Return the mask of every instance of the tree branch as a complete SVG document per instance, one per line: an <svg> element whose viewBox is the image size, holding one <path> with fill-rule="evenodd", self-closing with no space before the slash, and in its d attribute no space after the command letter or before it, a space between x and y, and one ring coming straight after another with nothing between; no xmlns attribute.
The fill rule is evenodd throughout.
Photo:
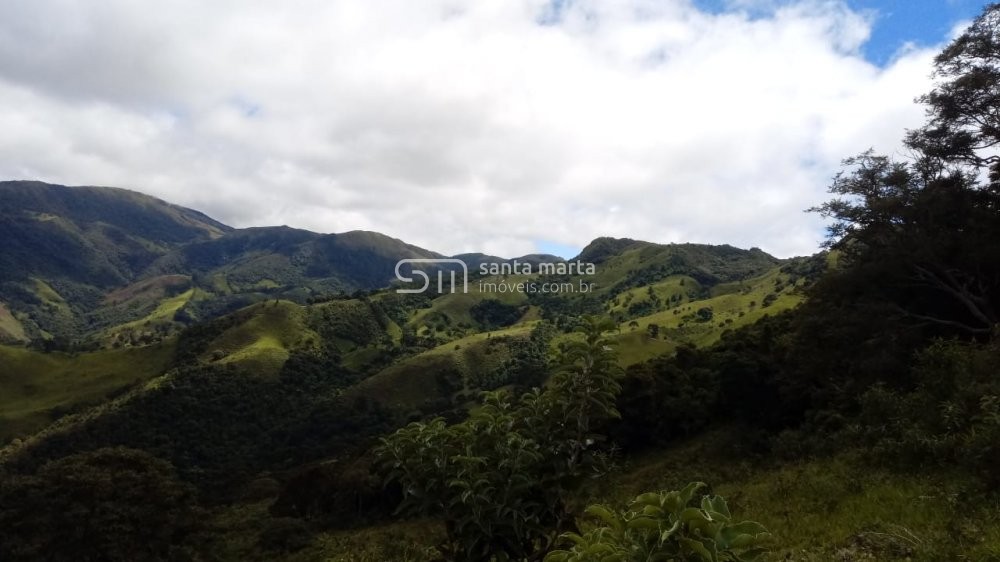
<svg viewBox="0 0 1000 562"><path fill-rule="evenodd" d="M985 326L987 331L991 330L993 325L998 324L997 320L988 307L989 303L987 299L981 295L976 295L970 292L967 285L959 282L951 272L944 270L939 274L928 268L917 265L915 269L919 272L917 278L924 281L930 286L950 295L966 308L968 312Z"/></svg>
<svg viewBox="0 0 1000 562"><path fill-rule="evenodd" d="M905 316L930 323L961 329L972 334L983 334L992 332L993 328L989 327L977 328L959 321L943 319L925 315L917 314L907 310L895 304L893 308Z"/></svg>

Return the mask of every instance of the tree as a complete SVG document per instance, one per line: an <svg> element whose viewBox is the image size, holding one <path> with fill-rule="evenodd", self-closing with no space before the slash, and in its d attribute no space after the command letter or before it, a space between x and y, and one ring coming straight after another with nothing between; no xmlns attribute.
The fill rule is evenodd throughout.
<svg viewBox="0 0 1000 562"><path fill-rule="evenodd" d="M446 524L447 542L439 547L450 561L485 561L499 555L510 561L535 559L550 548L558 534L573 527L573 516L567 509L568 494L589 474L603 469L600 428L618 413L615 407L620 372L603 333L615 328L613 323L594 317L584 317L579 328L584 337L567 345L562 356L563 367L553 374L545 391L536 388L514 401L507 392L485 393L482 404L465 422L449 425L442 419L412 424L387 437L376 451L388 484L399 484L404 496L399 510L426 516L441 516Z"/></svg>
<svg viewBox="0 0 1000 562"><path fill-rule="evenodd" d="M1000 81L1000 5L995 3L986 7L983 12L964 33L943 50L935 59L935 76L941 80L933 91L919 99L928 106L928 123L922 128L910 133L907 139L908 144L942 167L961 162L976 168L987 167L990 174L991 189L995 194L1000 187L1000 158L995 150L1000 144Z"/></svg>
<svg viewBox="0 0 1000 562"><path fill-rule="evenodd" d="M648 334L650 338L655 339L658 337L660 328L658 324L650 323L647 327Z"/></svg>
<svg viewBox="0 0 1000 562"><path fill-rule="evenodd" d="M20 475L0 480L0 558L7 560L78 560L82 561L191 560L195 554L183 545L199 529L199 514L194 502L194 488L177 480L171 465L142 451L123 448L105 448L64 458L45 464L33 475Z"/></svg>
<svg viewBox="0 0 1000 562"><path fill-rule="evenodd" d="M842 252L848 269L880 281L867 295L892 304L897 314L914 325L931 327L932 333L987 337L1000 321L1000 247L995 242L1000 235L1000 121L1000 4L991 4L971 27L935 58L936 87L921 99L928 107L928 124L909 133L905 142L914 154L909 161L896 161L868 152L844 161L849 170L837 176L829 191L838 197L814 209L832 220L828 245Z"/></svg>

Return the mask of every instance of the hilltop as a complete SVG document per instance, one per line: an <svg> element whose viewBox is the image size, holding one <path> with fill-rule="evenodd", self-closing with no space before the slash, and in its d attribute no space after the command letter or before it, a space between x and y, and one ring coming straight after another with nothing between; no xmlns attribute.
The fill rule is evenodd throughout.
<svg viewBox="0 0 1000 562"><path fill-rule="evenodd" d="M389 288L398 259L446 257L375 232L320 234L287 227L231 228L200 213L131 191L99 187L66 187L33 182L2 182L2 224L16 242L0 249L0 261L9 264L0 287L0 334L5 339L0 384L4 386L0 439L24 438L54 420L98 406L180 368L226 366L256 378L275 378L291 364L335 365L359 384L347 394L364 396L406 414L422 409L458 406L481 389L497 388L517 379L518 349L543 320L560 331L568 329L575 314L590 312L608 313L619 323L623 365L633 364L669 351L683 343L709 344L725 332L794 305L806 278L792 266L802 261L778 260L758 250L690 244L659 244L625 239L597 238L572 261L541 254L508 259L482 254L459 255L477 281L467 293L399 295ZM595 289L588 293L489 292L482 289L517 282L575 283L583 279ZM585 263L590 267L570 271L568 264ZM554 346L569 336L555 334ZM437 382L425 385L426 372Z"/></svg>

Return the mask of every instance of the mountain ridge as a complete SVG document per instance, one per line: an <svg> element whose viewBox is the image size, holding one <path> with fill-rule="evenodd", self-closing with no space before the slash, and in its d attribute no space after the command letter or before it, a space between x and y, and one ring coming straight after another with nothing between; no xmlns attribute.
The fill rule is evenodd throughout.
<svg viewBox="0 0 1000 562"><path fill-rule="evenodd" d="M0 181L0 234L13 241L0 249L0 340L13 343L40 342L64 348L67 342L86 340L98 346L128 345L157 340L193 322L214 318L260 300L279 298L300 302L384 288L396 281L394 264L403 259L463 259L471 275L478 275L480 264L561 262L565 259L541 253L506 259L477 252L448 256L377 232L360 230L325 234L287 226L231 227L202 213L136 191L112 187L64 186L34 181ZM736 279L727 272L727 260L756 275L782 261L769 255L725 246L657 244L624 238L601 237L588 244L575 259L607 265L601 281L606 288L617 282L617 292L672 274L690 272L707 284Z"/></svg>

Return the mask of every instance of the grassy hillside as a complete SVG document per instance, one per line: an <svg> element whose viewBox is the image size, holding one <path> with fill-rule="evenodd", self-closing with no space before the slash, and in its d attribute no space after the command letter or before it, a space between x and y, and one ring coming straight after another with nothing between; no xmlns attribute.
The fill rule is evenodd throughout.
<svg viewBox="0 0 1000 562"><path fill-rule="evenodd" d="M624 460L622 465L599 484L592 485L576 499L578 508L594 502L618 507L645 491L679 489L693 480L711 483L713 492L726 497L734 514L763 523L773 533L772 552L766 559L808 562L884 560L888 561L995 560L1000 556L1000 524L994 506L962 499L970 482L944 471L907 474L872 468L859 453L848 451L823 460L774 463L755 458L748 450L742 430L727 428L708 433L666 450ZM280 557L289 561L333 560L347 562L378 560L431 561L443 531L439 522L422 520L389 523L348 530L317 531L300 550ZM226 530L226 540L219 546L225 560L264 560L276 555L260 547L259 538L274 521L267 512L267 502L237 505L216 513L218 523Z"/></svg>
<svg viewBox="0 0 1000 562"><path fill-rule="evenodd" d="M486 333L478 333L449 342L414 356L403 359L361 382L347 391L347 396L364 396L375 400L392 409L408 413L446 408L473 399L476 389L501 387L503 380L493 382L488 379L509 362L515 349L529 336L533 325L524 324L507 329Z"/></svg>
<svg viewBox="0 0 1000 562"><path fill-rule="evenodd" d="M27 337L36 340L57 338L74 339L86 332L93 323L86 315L102 306L105 296L139 279L147 267L160 257L187 243L217 238L232 229L198 212L173 205L152 197L128 190L99 187L69 187L33 182L0 182L0 233L6 241L0 252L0 298L11 312L18 314ZM59 302L60 310L51 309L55 302Z"/></svg>
<svg viewBox="0 0 1000 562"><path fill-rule="evenodd" d="M634 288L649 285L676 275L692 277L702 286L712 286L720 283L738 281L758 276L783 262L758 249L743 250L728 245L716 246L696 244L655 244L627 239L599 238L583 249L577 260L595 263L597 272L591 281L595 282L599 291L609 295L615 295Z"/></svg>
<svg viewBox="0 0 1000 562"><path fill-rule="evenodd" d="M0 303L0 342L15 343L26 342L27 336L23 326L19 320L10 311L3 303Z"/></svg>
<svg viewBox="0 0 1000 562"><path fill-rule="evenodd" d="M67 413L100 403L128 388L165 372L173 362L175 341L169 340L152 346L125 350L106 350L72 355L61 353L42 353L18 347L0 346L0 442L27 436Z"/></svg>
<svg viewBox="0 0 1000 562"><path fill-rule="evenodd" d="M797 305L803 298L795 282L778 267L765 274L748 280L718 285L704 292L704 298L692 298L690 294L701 294L703 289L688 289L695 283L690 278L680 277L631 290L623 294L622 307L631 300L633 308L638 303L643 310L663 308L650 314L623 321L623 334L617 338L620 343L619 351L624 365L631 365L671 351L681 342L702 347L718 342L723 332L752 324L767 314L774 315ZM675 305L668 308L649 303L651 298L661 298L663 303L670 302L670 295L680 296Z"/></svg>
<svg viewBox="0 0 1000 562"><path fill-rule="evenodd" d="M470 294L399 296L392 291L307 304L275 299L253 304L205 325L193 358L197 365L227 369L206 379L213 393L226 388L228 409L241 402L239 386L269 385L248 395L262 408L269 393L285 387L289 364L315 366L316 377L334 368L346 382L329 385L309 400L310 411L322 412L334 404L376 404L385 409L378 419L399 423L445 412L454 417L475 406L476 391L510 384L514 366L539 326L550 327L576 295L538 301L522 294L497 294L479 291L473 282ZM692 480L704 480L729 499L733 511L762 523L774 533L774 559L809 561L834 560L892 560L993 559L1000 554L1000 526L990 505L966 505L964 495L975 486L965 476L935 469L907 475L869 465L863 453L846 450L816 461L805 458L782 462L759 457L752 434L740 428L719 427L656 451L621 458L619 466L606 478L585 488L573 501L576 510L593 501L619 505L644 490L675 489ZM740 274L684 265L668 270L653 266L666 249L645 261L646 244L625 242L601 257L608 266L630 280L589 296L594 304L617 320L618 331L610 333L623 367L670 353L683 343L708 348L726 333L797 306L803 299L801 289L813 280L812 269L826 257L773 264L757 272L756 256L738 267ZM213 510L214 551L221 560L431 560L444 528L435 520L397 521L333 531L308 521L290 522L269 513L276 491ZM15 347L0 348L7 376L0 379L5 398L3 424L9 434L48 423L53 408L86 406L166 370L173 356L171 343L70 356L38 353ZM148 312L131 325L169 319L198 296L195 287L168 297L164 289L183 277L132 286L107 299L111 303L144 302ZM486 328L479 306L489 301L501 311L516 311L509 326ZM155 388L136 394L136 404L155 411L170 396ZM35 292L57 309L63 301L55 289L39 281ZM551 354L578 335L557 330L545 348ZM304 542L289 550L278 530L291 524ZM318 413L310 413L294 430L310 435ZM237 438L249 449L253 436L228 436L213 447ZM182 387L199 397L197 375ZM194 436L202 425L197 417L185 421ZM32 376L43 382L36 389L20 382ZM184 395L166 411L183 411ZM114 415L131 416L126 402ZM511 276L507 282L531 281L531 277ZM237 414L254 420L253 409ZM282 405L294 412L297 401ZM279 437L293 428L276 428Z"/></svg>
<svg viewBox="0 0 1000 562"><path fill-rule="evenodd" d="M49 348L64 349L142 345L174 333L184 325L225 315L249 304L276 297L302 302L339 293L382 288L394 280L394 266L399 259L442 256L371 231L325 235L283 227L235 230L196 212L129 190L99 187L65 187L41 182L0 182L0 234L7 241L0 254L0 341L46 341ZM179 304L171 300L189 287L197 291L194 298ZM177 318L166 318L166 312L177 314Z"/></svg>
<svg viewBox="0 0 1000 562"><path fill-rule="evenodd" d="M320 337L306 325L306 311L302 306L286 301L272 301L255 305L241 312L246 320L225 331L209 343L207 349L200 358L204 362L238 366L246 372L255 376L276 376L293 350L318 349Z"/></svg>
<svg viewBox="0 0 1000 562"><path fill-rule="evenodd" d="M542 301L520 292L484 292L479 282L515 284L546 280L537 274L472 279L469 294L399 295L390 290L357 299L342 298L310 304L272 298L224 315L219 328L201 339L192 359L195 364L235 368L253 377L276 377L291 357L321 365L340 365L361 381L345 394L373 400L407 416L457 407L469 401L480 390L502 386L515 380L514 356L542 319L559 319L580 295L555 295ZM673 351L679 344L710 345L724 333L795 305L801 298L796 291L807 280L779 264L756 276L720 283L736 269L743 275L773 261L753 253L706 247L662 246L630 241L600 241L584 252L598 258L603 290L587 296L595 307L618 319L618 332L614 335L623 367ZM106 293L98 310L114 324L98 333L97 339L120 351L86 352L74 357L58 354L47 355L16 348L6 348L5 377L9 407L4 411L4 434L9 438L41 427L64 409L97 402L122 386L164 372L171 343L150 345L184 326L183 318L197 318L199 308L219 302L220 292L239 291L240 284L231 280L230 264L201 279L211 283L211 288L187 275L168 274L147 278ZM231 234L259 250L263 244L276 251L316 239L312 234L280 228L277 240L266 229ZM32 293L49 316L71 322L72 306L53 285L37 278L29 280ZM353 249L370 248L387 256L401 250L396 241L369 233L350 233L342 242ZM17 316L0 309L0 327L11 339L25 333ZM549 348L552 352L573 335L557 333ZM191 248L232 244L227 235ZM635 286L624 288L611 275L632 279ZM670 272L656 267L663 259L675 261ZM707 263L683 261L704 253ZM72 372L104 375L69 379ZM619 254L600 248L610 244Z"/></svg>
<svg viewBox="0 0 1000 562"><path fill-rule="evenodd" d="M406 258L440 258L444 256L375 232L356 231L339 234L321 234L285 227L264 227L235 230L196 212L131 191L111 188L67 187L34 182L0 182L0 233L13 242L0 249L0 341L30 341L49 349L65 350L143 346L169 336L190 325L221 317L254 303L276 298L304 304L385 287L396 281L394 270L398 260ZM488 329L502 328L517 320L550 319L608 308L620 321L643 317L685 301L704 299L713 286L758 277L782 262L760 251L692 244L653 244L630 239L595 239L577 259L598 265L595 276L518 276L479 278L479 264L513 263L534 265L564 261L554 256L531 255L509 260L481 254L463 254L471 274L469 295L445 295L408 317L393 318L399 331L389 336L397 341L409 332L442 343ZM528 281L585 281L597 287L593 295L527 295L521 292L483 294L479 282L517 283ZM487 299L519 308L519 317L495 323L502 307L475 307ZM648 303L640 293L650 287L667 303ZM636 359L670 347L657 344L646 353L635 351ZM686 288L676 285L686 278Z"/></svg>
<svg viewBox="0 0 1000 562"><path fill-rule="evenodd" d="M583 252L598 264L593 276L530 275L471 276L468 293L401 295L390 289L344 294L345 289L385 282L399 257L437 256L372 232L324 236L285 228L228 232L169 250L147 269L148 275L106 290L88 293L89 309L81 304L76 285L34 276L27 286L38 310L61 322L89 330L88 342L108 349L46 354L19 347L3 348L1 440L36 432L66 412L86 410L8 452L8 465L27 470L48 458L115 444L141 448L175 464L183 478L199 485L204 495L231 501L254 475L286 481L298 466L355 458L383 434L408 421L441 415L454 420L479 411L478 395L484 390L542 387L564 345L580 336L572 331L581 312L607 313L618 325L610 337L624 367L672 352L679 345L709 346L725 333L797 304L806 278L762 252L693 245L659 245L627 240L600 240ZM314 534L316 547L290 558L357 560L399 555L388 544L394 541L419 560L430 552L420 541L441 531L437 522L395 524L363 531ZM275 559L274 552L259 549L259 533L274 523L252 502L219 515L221 525L230 529L219 549L233 559ZM577 286L584 277L597 288L586 293L497 291L495 285L567 283ZM0 329L17 334L18 315L0 315ZM367 552L358 537L370 537L373 549ZM163 374L153 385L138 384Z"/></svg>
<svg viewBox="0 0 1000 562"><path fill-rule="evenodd" d="M730 428L713 431L666 450L630 459L606 482L592 489L585 501L620 505L646 490L677 489L693 480L713 483L713 491L727 498L734 513L762 523L774 534L775 551L768 559L805 561L854 560L993 560L1000 556L1000 523L994 506L961 499L975 483L960 475L939 470L908 474L872 467L864 451L844 451L830 458L776 463L754 457L743 429ZM731 459L743 457L743 462L733 463Z"/></svg>

